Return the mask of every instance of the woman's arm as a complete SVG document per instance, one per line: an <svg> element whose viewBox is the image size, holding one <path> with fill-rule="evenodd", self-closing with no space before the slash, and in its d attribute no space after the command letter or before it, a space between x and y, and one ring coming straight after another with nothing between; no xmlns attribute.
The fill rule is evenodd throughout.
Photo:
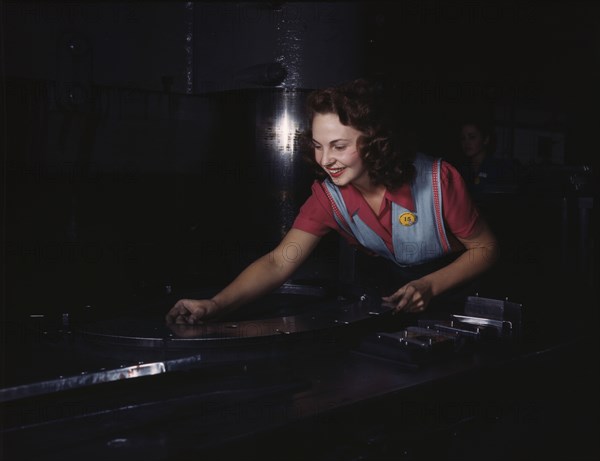
<svg viewBox="0 0 600 461"><path fill-rule="evenodd" d="M306 259L317 245L322 238L298 229L292 228L274 250L256 260L245 269L228 285L210 300L195 300L185 299L179 300L167 314L166 319L168 323L185 323L192 324L233 310L275 289L284 283Z"/></svg>
<svg viewBox="0 0 600 461"><path fill-rule="evenodd" d="M467 250L450 264L417 280L409 282L391 295L382 299L387 302L395 304L395 309L410 312L416 312L423 311L428 305L432 298L454 287L464 283L474 278L484 272L494 264L498 256L498 243L496 238L486 222L480 217L477 222L473 231L468 238L458 238Z"/></svg>

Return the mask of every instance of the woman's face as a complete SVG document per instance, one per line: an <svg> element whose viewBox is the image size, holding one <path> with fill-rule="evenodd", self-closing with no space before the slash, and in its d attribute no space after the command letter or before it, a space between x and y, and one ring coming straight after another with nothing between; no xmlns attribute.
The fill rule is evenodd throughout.
<svg viewBox="0 0 600 461"><path fill-rule="evenodd" d="M461 134L461 143L462 149L465 155L470 158L482 153L485 152L489 140L486 136L485 139L477 127L471 124L467 124L462 127Z"/></svg>
<svg viewBox="0 0 600 461"><path fill-rule="evenodd" d="M312 128L313 143L315 151L315 159L337 186L344 186L350 183L357 185L368 184L368 173L357 148L357 141L362 133L352 127L343 125L336 114L330 113L326 114L316 114L313 119Z"/></svg>

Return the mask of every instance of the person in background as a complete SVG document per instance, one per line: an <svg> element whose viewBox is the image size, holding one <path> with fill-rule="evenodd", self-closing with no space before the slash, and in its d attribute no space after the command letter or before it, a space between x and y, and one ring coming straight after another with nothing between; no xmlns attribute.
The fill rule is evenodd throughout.
<svg viewBox="0 0 600 461"><path fill-rule="evenodd" d="M192 324L216 318L274 290L288 280L317 246L322 237L332 231L337 232L350 243L385 262L384 266L396 274L396 283L381 299L395 312L422 313L433 299L451 291L478 277L494 264L498 251L495 237L471 199L460 173L446 161L403 149L389 121L389 111L383 110L385 100L367 81L360 79L339 86L313 91L307 101L310 128L305 135L311 159L323 177L312 184L312 193L301 208L291 228L276 248L253 262L222 290L210 299L180 299L166 314L167 323Z"/></svg>
<svg viewBox="0 0 600 461"><path fill-rule="evenodd" d="M460 145L464 157L459 169L467 184L470 194L478 203L482 198L483 194L499 192L511 192L516 187L517 177L513 163L494 156L496 143L493 131L490 125L477 120L465 120L460 127Z"/></svg>

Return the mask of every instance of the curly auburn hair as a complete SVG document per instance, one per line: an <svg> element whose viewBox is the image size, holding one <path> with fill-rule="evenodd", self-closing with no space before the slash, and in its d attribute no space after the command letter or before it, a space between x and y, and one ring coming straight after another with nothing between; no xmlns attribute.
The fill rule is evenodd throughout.
<svg viewBox="0 0 600 461"><path fill-rule="evenodd" d="M338 86L314 91L308 95L307 105L309 128L316 114L336 114L343 125L350 126L362 133L357 140L357 148L372 182L390 189L394 189L412 180L415 174L413 163L415 152L407 146L401 146L401 141L393 130L391 119L388 115L381 98L371 84L362 78ZM315 159L311 127L303 133L303 144L306 160L315 168L317 176L323 178L327 176Z"/></svg>

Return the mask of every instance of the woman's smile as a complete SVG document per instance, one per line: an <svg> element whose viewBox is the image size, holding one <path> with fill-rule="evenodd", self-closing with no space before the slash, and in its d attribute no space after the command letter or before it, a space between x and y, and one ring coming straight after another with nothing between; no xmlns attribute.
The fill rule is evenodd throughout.
<svg viewBox="0 0 600 461"><path fill-rule="evenodd" d="M346 168L345 167L337 168L333 168L328 167L326 170L332 178L337 178L341 176Z"/></svg>

